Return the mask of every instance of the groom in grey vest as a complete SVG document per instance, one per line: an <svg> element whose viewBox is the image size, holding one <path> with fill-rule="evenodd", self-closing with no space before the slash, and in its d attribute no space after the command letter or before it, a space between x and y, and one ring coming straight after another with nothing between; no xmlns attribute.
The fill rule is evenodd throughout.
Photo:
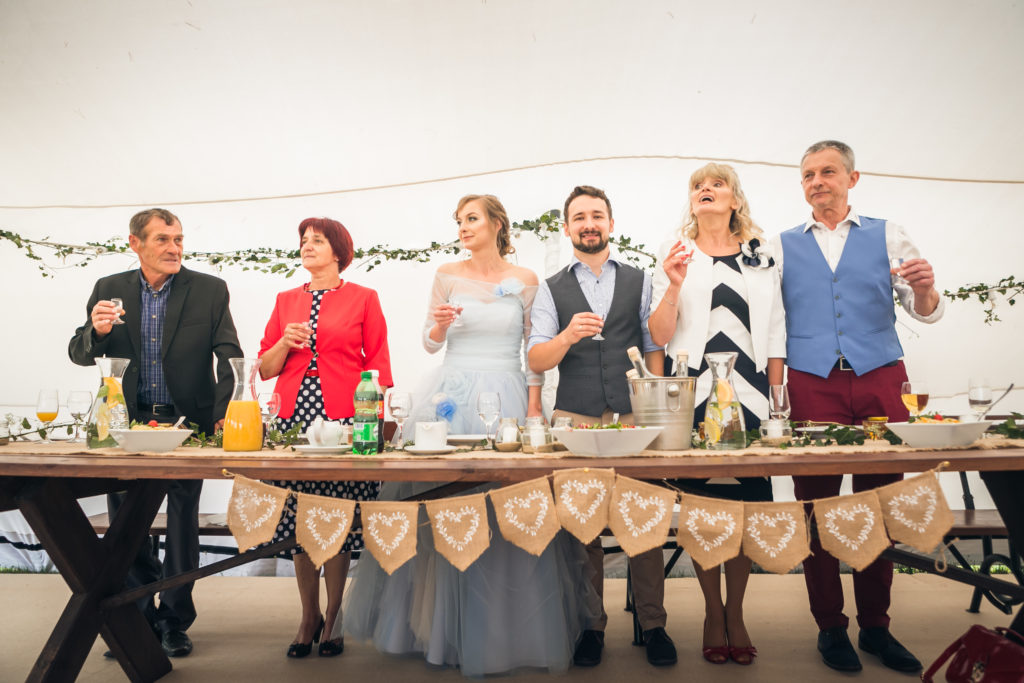
<svg viewBox="0 0 1024 683"><path fill-rule="evenodd" d="M570 416L575 424L608 423L616 412L623 423L633 423L625 373L632 367L625 350L634 345L644 350L646 366L659 375L663 369L664 351L651 341L647 326L652 292L652 276L627 264L612 254L608 241L614 225L609 199L601 189L580 185L571 192L564 205L565 233L571 240L575 251L570 264L540 284L531 314L532 327L528 347L529 366L536 373L559 367L559 381L553 418ZM648 661L657 667L676 663L676 650L665 629L663 549L657 548L629 559L636 614L643 630ZM578 666L595 666L600 662L607 616L603 607L603 550L599 536L587 549L594 572L594 587L601 602L600 617L583 632L575 652L574 663Z"/></svg>

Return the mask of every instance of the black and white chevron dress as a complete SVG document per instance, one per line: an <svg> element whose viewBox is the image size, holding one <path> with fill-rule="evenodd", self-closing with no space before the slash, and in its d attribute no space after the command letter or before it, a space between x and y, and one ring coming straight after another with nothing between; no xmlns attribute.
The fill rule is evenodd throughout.
<svg viewBox="0 0 1024 683"><path fill-rule="evenodd" d="M745 282L741 270L740 253L727 256L714 256L712 270L713 284L709 325L704 353L735 351L738 355L733 371L732 380L743 409L746 430L758 429L762 419L767 419L769 411L768 398L769 383L766 373L757 371L750 328L749 305ZM762 477L753 478L698 480L678 480L676 485L685 491L718 497L750 501L771 501L772 497L770 480ZM712 374L706 359L702 358L695 391L696 404L694 414L694 426L703 421L711 387ZM695 375L694 370L689 368L690 376Z"/></svg>

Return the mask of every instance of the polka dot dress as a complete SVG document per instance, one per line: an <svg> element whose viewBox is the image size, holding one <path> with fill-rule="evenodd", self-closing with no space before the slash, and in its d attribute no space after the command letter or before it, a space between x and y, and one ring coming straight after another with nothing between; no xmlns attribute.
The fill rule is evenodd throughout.
<svg viewBox="0 0 1024 683"><path fill-rule="evenodd" d="M315 495L358 500L377 500L381 482L350 481L272 480L265 483L294 491ZM319 416L329 420L325 412L319 377L307 377L303 381L298 393L295 409L293 416L279 420L279 428L283 431L301 423L303 429ZM295 513L297 501L294 497L289 497L272 541L279 541L295 535ZM310 323L313 329L311 344L314 356L309 366L310 370L316 370L316 331L323 290L312 290L313 299L310 316ZM349 534L340 552L363 549L363 542L361 534ZM295 546L288 554L304 552L300 546ZM351 418L344 418L341 422L351 425ZM355 514L360 514L358 505Z"/></svg>

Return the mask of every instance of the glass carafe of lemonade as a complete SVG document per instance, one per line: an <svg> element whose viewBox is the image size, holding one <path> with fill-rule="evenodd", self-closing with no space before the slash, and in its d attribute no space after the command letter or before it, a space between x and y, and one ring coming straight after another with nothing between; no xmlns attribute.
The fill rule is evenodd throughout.
<svg viewBox="0 0 1024 683"><path fill-rule="evenodd" d="M223 450L228 451L257 451L262 448L263 434L263 424L256 391L256 380L261 361L257 358L234 358L229 360L234 374L235 382L234 391L225 416L223 440Z"/></svg>
<svg viewBox="0 0 1024 683"><path fill-rule="evenodd" d="M719 352L704 354L712 374L711 390L706 404L704 424L705 442L708 448L724 450L747 447L743 411L732 380L733 369L738 356L737 352Z"/></svg>
<svg viewBox="0 0 1024 683"><path fill-rule="evenodd" d="M94 360L101 373L101 383L91 409L87 424L87 444L89 448L108 447L116 447L116 442L110 434L110 429L129 429L128 413L122 387L122 378L130 363L129 359L102 356Z"/></svg>

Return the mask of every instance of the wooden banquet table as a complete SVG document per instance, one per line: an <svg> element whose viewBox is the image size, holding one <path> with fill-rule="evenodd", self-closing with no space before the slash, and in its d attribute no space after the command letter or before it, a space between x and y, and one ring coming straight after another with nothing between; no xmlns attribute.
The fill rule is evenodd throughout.
<svg viewBox="0 0 1024 683"><path fill-rule="evenodd" d="M130 455L116 449L84 452L68 444L17 443L0 447L0 511L20 509L73 593L28 677L29 681L74 681L98 634L102 635L131 681L154 681L171 670L171 664L134 603L134 599L276 553L295 544L293 538L139 588L123 589L130 564L147 536L171 479L222 479L224 470L258 479L429 481L448 485L440 488L448 494L474 482L513 483L551 474L552 470L583 467L612 468L619 474L639 479L919 472L934 468L946 461L950 471L1024 471L1024 447L982 450L827 452L745 455L665 454L618 458L538 457L524 454L483 457L478 452L437 458L374 456L310 456L281 451L264 451L252 454L229 454L217 449L180 449L169 454ZM103 538L98 537L78 502L78 498L114 491L127 491L127 498ZM1021 587L981 575L975 584L1012 594ZM1001 509L1021 510L1024 499L996 500Z"/></svg>

